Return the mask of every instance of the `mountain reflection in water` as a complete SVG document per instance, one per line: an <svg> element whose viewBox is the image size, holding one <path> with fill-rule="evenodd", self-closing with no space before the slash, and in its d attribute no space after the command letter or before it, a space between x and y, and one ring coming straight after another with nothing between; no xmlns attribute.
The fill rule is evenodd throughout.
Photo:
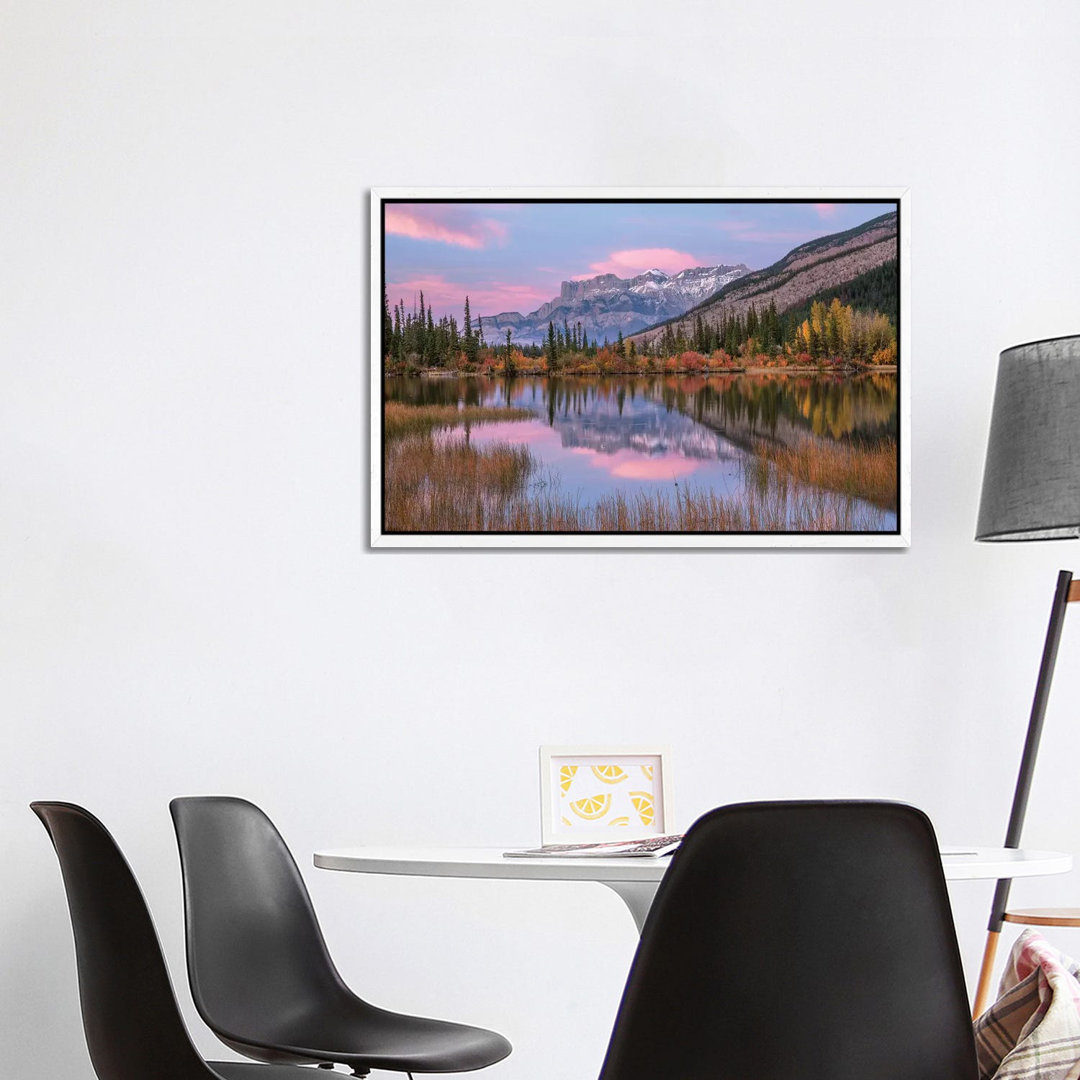
<svg viewBox="0 0 1080 1080"><path fill-rule="evenodd" d="M691 484L728 495L737 494L744 484L748 465L763 440L776 446L794 446L806 440L853 441L869 445L898 438L897 379L893 372L851 376L780 373L763 375L524 378L452 377L409 377L385 379L385 398L413 404L512 406L531 410L536 419L474 426L469 433L457 428L445 438L468 438L476 445L495 442L526 444L550 477L556 477L562 491L589 500L618 488L630 492L674 484L687 477ZM890 531L896 528L896 514L865 504L859 509L874 531Z"/></svg>

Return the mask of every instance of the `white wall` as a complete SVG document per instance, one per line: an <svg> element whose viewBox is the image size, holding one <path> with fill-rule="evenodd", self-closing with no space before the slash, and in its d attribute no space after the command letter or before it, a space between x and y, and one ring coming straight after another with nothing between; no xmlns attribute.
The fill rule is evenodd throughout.
<svg viewBox="0 0 1080 1080"><path fill-rule="evenodd" d="M339 966L361 991L381 1004L484 1023L508 1033L517 1049L491 1078L595 1077L636 937L619 900L599 887L354 878L309 869L313 849L352 842L521 843L536 839L535 749L541 742L671 742L682 823L717 802L760 797L861 795L906 799L929 810L944 841L1000 843L1057 568L1080 567L1073 545L976 546L972 539L997 351L1015 341L1080 331L1076 276L1080 8L1071 3L629 3L57 2L14 0L0 14L2 386L0 390L0 686L3 866L0 954L4 1072L36 1057L66 1077L91 1077L79 1026L69 930L54 856L26 805L34 797L84 802L114 829L148 892L184 1003L178 873L166 801L176 793L235 792L265 805L301 859ZM913 192L913 545L908 552L374 553L365 550L367 365L366 190L374 184L910 185ZM1068 625L1026 834L1029 844L1080 852L1080 816L1074 812L1080 625ZM952 890L967 963L976 967L991 885L972 882ZM1018 884L1014 895L1031 903L1080 901L1080 876ZM223 1053L193 1018L200 1047Z"/></svg>

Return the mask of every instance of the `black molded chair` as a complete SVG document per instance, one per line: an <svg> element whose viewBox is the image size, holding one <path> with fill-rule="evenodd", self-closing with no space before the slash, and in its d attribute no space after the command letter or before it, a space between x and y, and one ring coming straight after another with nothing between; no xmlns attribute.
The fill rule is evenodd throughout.
<svg viewBox="0 0 1080 1080"><path fill-rule="evenodd" d="M100 1080L310 1080L310 1072L293 1067L204 1061L192 1043L180 1015L151 916L128 864L106 828L86 810L68 803L36 802L30 805L49 833L60 862L74 932L81 1005L87 1043L94 1068Z"/></svg>
<svg viewBox="0 0 1080 1080"><path fill-rule="evenodd" d="M188 972L194 1004L205 1022L227 1045L256 1060L307 1063L331 1062L346 1065L362 1076L371 1068L412 1073L461 1072L487 1067L509 1055L512 1046L501 1035L485 1029L387 1011L363 1001L346 986L330 958L303 879L283 839L266 815L249 801L230 797L175 798L170 805L179 845L184 882Z"/></svg>
<svg viewBox="0 0 1080 1080"><path fill-rule="evenodd" d="M875 802L737 804L709 812L690 829L662 882L645 925L609 1044L600 1080L931 1080L976 1080L978 1073L965 985L937 842L927 816L907 805Z"/></svg>

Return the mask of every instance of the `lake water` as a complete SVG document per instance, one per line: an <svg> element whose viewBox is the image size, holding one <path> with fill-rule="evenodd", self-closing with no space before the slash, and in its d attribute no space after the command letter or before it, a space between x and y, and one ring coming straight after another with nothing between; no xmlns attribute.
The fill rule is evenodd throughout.
<svg viewBox="0 0 1080 1080"><path fill-rule="evenodd" d="M477 377L409 377L385 379L385 398L415 404L514 406L533 411L533 420L477 425L467 433L457 430L452 438L469 438L474 446L497 441L527 445L549 476L555 476L562 491L587 501L619 489L628 493L685 484L736 497L744 488L760 441L790 447L806 439L829 441L851 440L865 444L898 439L897 380L894 372L852 376L772 373L762 375L525 377L512 379ZM896 513L862 500L854 500L858 531L895 531Z"/></svg>

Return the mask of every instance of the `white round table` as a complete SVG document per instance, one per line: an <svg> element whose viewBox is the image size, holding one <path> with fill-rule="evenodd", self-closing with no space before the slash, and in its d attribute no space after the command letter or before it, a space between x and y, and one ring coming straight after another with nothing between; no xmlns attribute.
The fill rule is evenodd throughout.
<svg viewBox="0 0 1080 1080"><path fill-rule="evenodd" d="M358 873L434 877L597 882L615 891L628 907L640 932L670 858L505 858L502 848L397 848L359 847L315 852L314 861L316 868ZM1065 853L1017 849L962 847L942 847L942 860L946 880L1015 878L1065 873L1072 869L1072 857Z"/></svg>

